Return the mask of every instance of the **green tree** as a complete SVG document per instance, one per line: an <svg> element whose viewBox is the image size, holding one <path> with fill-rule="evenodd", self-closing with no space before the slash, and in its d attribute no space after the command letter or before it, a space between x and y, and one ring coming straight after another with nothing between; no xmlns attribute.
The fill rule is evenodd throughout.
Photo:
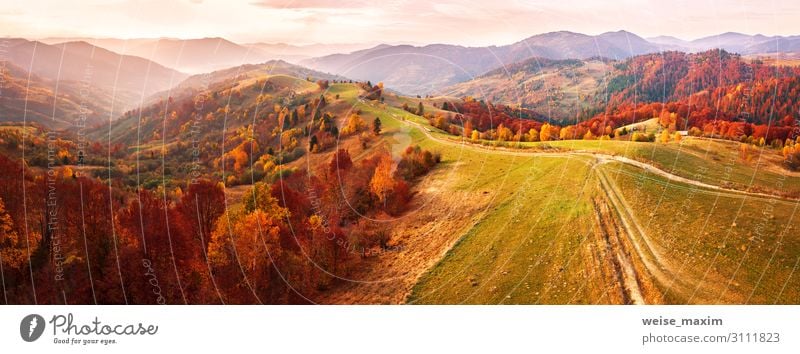
<svg viewBox="0 0 800 354"><path fill-rule="evenodd" d="M381 131L382 124L380 119L379 118L377 116L373 122L373 131L375 135L380 135Z"/></svg>
<svg viewBox="0 0 800 354"><path fill-rule="evenodd" d="M316 147L319 145L317 137L314 135L315 136L311 136L309 143L309 151L313 152L315 147ZM271 153L270 153L271 155L273 154Z"/></svg>

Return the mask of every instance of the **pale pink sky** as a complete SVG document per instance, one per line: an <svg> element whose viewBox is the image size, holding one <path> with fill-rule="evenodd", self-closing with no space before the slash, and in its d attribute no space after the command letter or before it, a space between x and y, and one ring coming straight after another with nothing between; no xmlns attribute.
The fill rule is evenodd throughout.
<svg viewBox="0 0 800 354"><path fill-rule="evenodd" d="M744 0L722 1L694 0L623 0L619 1L577 0L540 1L488 0L481 1L371 0L96 0L61 1L57 0L26 0L22 1L4 1L0 8L0 36L35 38L54 37L103 37L132 38L173 37L180 38L223 37L239 42L336 43L376 42L447 43L470 45L508 44L538 33L563 30L592 34L624 29L643 36L668 35L689 39L730 31L752 34L781 35L800 35L800 0Z"/></svg>

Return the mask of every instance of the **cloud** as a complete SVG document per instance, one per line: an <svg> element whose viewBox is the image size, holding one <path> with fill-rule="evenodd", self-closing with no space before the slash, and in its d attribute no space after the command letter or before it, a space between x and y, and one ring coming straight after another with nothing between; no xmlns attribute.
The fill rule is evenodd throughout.
<svg viewBox="0 0 800 354"><path fill-rule="evenodd" d="M499 45L512 43L539 33L563 30L591 34L624 29L643 36L670 35L691 39L728 31L752 33L796 35L800 3L796 0L742 0L729 4L708 0L675 0L668 2L653 0L626 0L606 1L584 0L436 0L249 0L244 2L225 0L83 0L79 2L66 2L55 0L27 0L23 2L7 2L0 7L0 35L38 38L64 36L109 37L133 38L154 37L198 38L219 36L239 42L287 42L308 43L381 42L446 43L468 45Z"/></svg>
<svg viewBox="0 0 800 354"><path fill-rule="evenodd" d="M265 8L274 9L330 9L353 8L366 7L370 5L367 1L355 0L342 0L338 1L322 0L261 0L259 1L251 2L252 5Z"/></svg>

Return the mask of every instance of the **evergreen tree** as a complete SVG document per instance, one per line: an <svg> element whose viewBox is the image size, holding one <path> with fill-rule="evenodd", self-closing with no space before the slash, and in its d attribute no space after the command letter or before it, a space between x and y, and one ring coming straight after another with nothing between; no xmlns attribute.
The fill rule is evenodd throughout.
<svg viewBox="0 0 800 354"><path fill-rule="evenodd" d="M375 135L380 135L381 131L381 126L382 124L379 118L377 116L373 122L373 131Z"/></svg>

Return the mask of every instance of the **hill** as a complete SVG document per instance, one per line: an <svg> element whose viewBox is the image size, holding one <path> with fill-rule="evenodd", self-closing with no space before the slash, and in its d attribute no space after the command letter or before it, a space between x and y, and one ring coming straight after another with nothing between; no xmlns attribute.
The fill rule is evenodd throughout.
<svg viewBox="0 0 800 354"><path fill-rule="evenodd" d="M800 83L800 70L792 67L776 67L757 61L746 60L739 55L720 50L712 50L693 54L674 52L638 56L616 65L617 73L610 78L604 94L608 94L608 105L612 108L638 103L661 102L677 102L691 107L692 112L687 112L683 115L696 114L695 119L743 120L750 123L788 126L794 123L791 116L800 109L798 98ZM710 111L718 111L717 118L707 117Z"/></svg>
<svg viewBox="0 0 800 354"><path fill-rule="evenodd" d="M557 123L576 123L601 114L601 120L624 116L622 125L656 117L658 113L635 117L631 113L637 107L652 103L675 103L670 110L684 118L682 127L701 126L713 120L735 121L742 120L753 124L787 126L794 124L791 117L799 108L800 70L792 67L771 65L760 60L745 59L739 55L717 50L696 53L670 52L640 55L619 61L593 60L552 61L536 58L487 73L472 80L442 89L440 93L455 96L467 96L500 103L517 104L537 111Z"/></svg>
<svg viewBox="0 0 800 354"><path fill-rule="evenodd" d="M797 279L790 276L798 246L790 209L800 192L800 175L784 170L778 150L762 146L758 160L742 159L737 142L692 137L660 143L613 140L567 140L502 144L453 136L428 121L440 115L457 116L451 106L465 107L480 128L488 110L511 126L526 112L469 100L409 97L381 92L363 82L316 82L281 74L261 74L214 86L212 90L155 104L111 124L111 144L93 144L86 159L96 165L75 167L74 146L65 141L56 180L60 215L70 221L85 207L87 243L67 243L62 250L69 255L88 253L96 263L77 258L64 270L69 274L83 274L89 266L96 279L77 278L66 292L75 302L126 303L545 303L549 304L626 303L792 303L797 296ZM45 188L34 188L48 161L21 164L0 153L1 172L11 182L0 186L0 194L11 217L10 230L21 230L26 212L42 215ZM30 270L39 278L50 273L46 251L49 236L38 231L45 220L31 219L32 268L4 262L10 302L28 302ZM145 277L136 277L145 246L151 266L163 275L161 299L154 297ZM40 303L57 302L58 284L43 281L36 291ZM4 148L19 142L20 126L0 130ZM120 253L108 254L110 227L115 229ZM252 242L254 229L263 228L265 248ZM32 202L24 204L17 190L29 186ZM125 289L113 275L117 266L125 270ZM67 234L83 230L82 224L63 223ZM244 259L250 266L243 271L233 259ZM13 179L26 167L26 180ZM192 292L176 285L179 280L190 286ZM24 244L10 244L10 250L24 249ZM248 288L250 279L264 279ZM44 139L38 130L28 133Z"/></svg>
<svg viewBox="0 0 800 354"><path fill-rule="evenodd" d="M25 71L30 71L41 82L47 82L51 91L55 91L56 85L61 87L82 86L93 92L90 96L103 98L85 103L90 106L99 108L94 110L102 113L105 118L116 117L121 112L134 106L143 99L155 93L168 88L184 79L186 75L143 58L127 55L122 55L82 42L71 42L52 45L21 39L11 40L6 57L9 62Z"/></svg>
<svg viewBox="0 0 800 354"><path fill-rule="evenodd" d="M689 41L667 36L659 36L646 39L652 43L672 46L674 50L689 52L700 52L712 49L723 49L727 51L743 55L748 55L769 53L773 54L780 53L795 53L800 51L800 36L767 36L759 34L751 35L734 32L721 33L721 34L704 37Z"/></svg>
<svg viewBox="0 0 800 354"><path fill-rule="evenodd" d="M92 45L85 42L70 42L53 45L48 45L40 42L21 40L9 47L8 60L16 65L26 69L41 77L53 80L62 80L79 81L89 77L91 83L99 88L121 92L141 96L146 96L169 87L185 78L185 74L176 71L143 58L129 55L122 55Z"/></svg>
<svg viewBox="0 0 800 354"><path fill-rule="evenodd" d="M153 103L157 100L170 98L175 99L195 95L199 92L220 90L224 86L251 84L253 79L267 75L284 75L316 81L321 80L347 80L343 77L324 73L286 62L282 60L271 60L260 64L246 64L190 76L176 85L164 91L155 94L148 99L149 103Z"/></svg>
<svg viewBox="0 0 800 354"><path fill-rule="evenodd" d="M29 73L20 67L8 62L0 62L0 81L2 85L0 97L0 122L19 122L37 123L49 128L58 130L65 129L76 130L81 127L85 128L111 118L112 96L104 90L96 88L84 82L68 81L54 82Z"/></svg>
<svg viewBox="0 0 800 354"><path fill-rule="evenodd" d="M301 63L315 69L338 74L357 79L385 83L388 87L407 94L426 94L446 86L471 79L488 71L534 57L550 59L585 59L593 57L624 58L640 54L660 51L662 47L650 43L636 35L625 31L603 33L595 36L562 31L536 35L506 46L472 47L438 44L419 47L407 45L394 46L384 45L348 54L339 54L306 60Z"/></svg>
<svg viewBox="0 0 800 354"><path fill-rule="evenodd" d="M622 141L568 141L526 143L521 150L509 145L493 148L450 136L429 124L424 118L389 104L406 100L386 97L386 103L356 100L355 95L346 94L336 88L362 114L379 114L397 141L410 141L443 154L443 165L420 182L412 214L385 224L391 231L390 244L403 246L401 251L372 259L348 277L359 281L347 282L318 298L325 303L468 303L473 304L720 303L787 303L798 295L792 286L780 288L782 284L798 282L790 275L798 245L787 236L797 228L789 222L795 199L784 199L783 193L800 196L800 176L782 169L779 151L762 148L760 162L740 160L737 142L688 137L681 142L641 143ZM430 110L435 99L418 99ZM759 213L770 209L769 218Z"/></svg>
<svg viewBox="0 0 800 354"><path fill-rule="evenodd" d="M184 72L192 74L203 73L246 64L256 64L271 60L283 60L294 63L313 57L328 55L336 53L345 53L368 48L369 44L319 44L297 45L282 43L236 43L223 38L204 38L188 39L166 38L134 38L130 39L108 38L73 37L51 37L39 40L44 43L53 45L68 42L85 42L114 52L146 58L167 67L175 68Z"/></svg>
<svg viewBox="0 0 800 354"><path fill-rule="evenodd" d="M569 124L603 110L598 90L606 86L608 78L612 76L615 69L610 61L598 59L578 60L573 59L561 60L554 60L539 58L532 58L527 60L488 72L480 77L442 89L437 94L456 97L464 97L468 96L487 101L516 105L536 111L546 117L545 119L560 124Z"/></svg>

